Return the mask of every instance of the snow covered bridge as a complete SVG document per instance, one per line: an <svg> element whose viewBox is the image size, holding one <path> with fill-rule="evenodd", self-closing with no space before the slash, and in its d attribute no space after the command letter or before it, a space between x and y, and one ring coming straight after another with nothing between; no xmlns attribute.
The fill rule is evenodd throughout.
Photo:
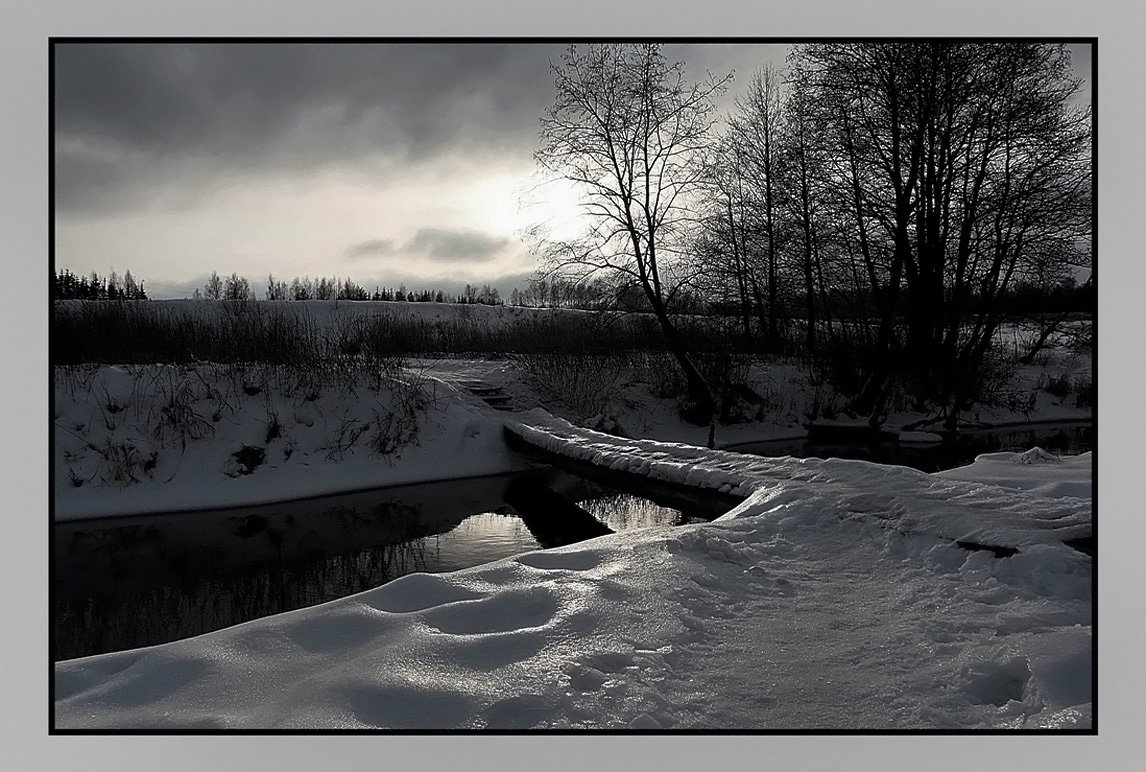
<svg viewBox="0 0 1146 772"><path fill-rule="evenodd" d="M1024 454L988 454L972 467L932 475L910 468L839 459L767 458L688 445L617 437L576 426L537 408L505 424L505 436L510 447L526 455L611 484L635 484L704 503L723 513L738 507L765 505L778 511L789 503L814 504L845 519L868 519L899 533L927 535L951 540L966 548L986 548L998 555L1008 555L1037 544L1065 543L1088 552L1093 546L1093 520L1089 496L1064 496L1064 492L1076 493L1080 485L1090 486L1090 454L1066 461L1035 450ZM974 478L999 479L998 464L1024 466L1025 486L1001 486ZM1032 475L1032 466L1043 466L1046 472ZM1044 490L1022 490L1042 485Z"/></svg>

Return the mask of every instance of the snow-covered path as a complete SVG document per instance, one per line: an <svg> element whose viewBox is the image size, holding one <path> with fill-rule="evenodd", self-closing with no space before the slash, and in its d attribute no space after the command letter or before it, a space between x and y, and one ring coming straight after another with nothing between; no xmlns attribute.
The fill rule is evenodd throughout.
<svg viewBox="0 0 1146 772"><path fill-rule="evenodd" d="M966 553L928 539L881 535L866 527L838 529L828 522L809 523L762 538L760 523L744 522L719 538L706 537L703 549L710 555L727 555L727 567L707 560L706 573L694 575L681 601L705 629L681 694L685 725L712 727L875 728L1085 725L1089 720L1090 630L1072 625L1085 619L1088 608L1084 562L1071 557L1059 578L1070 576L1070 608L1039 609L1038 592L1017 589L1037 574L999 579L994 559L987 553ZM706 683L704 691L691 690L694 683Z"/></svg>
<svg viewBox="0 0 1146 772"><path fill-rule="evenodd" d="M414 574L352 597L165 645L59 663L56 667L56 727L363 728L841 728L1090 727L1092 559L1062 544L1059 537L1088 527L1090 502L857 462L750 458L684 446L628 441L574 429L534 414L535 430L615 465L743 492L745 503L713 523L622 532L556 550L528 553L452 574ZM948 527L985 539L1005 539L1021 551L1005 559L956 546ZM1019 479L1046 466L1012 453L1012 476ZM1089 456L1055 465L1058 475L1089 474Z"/></svg>

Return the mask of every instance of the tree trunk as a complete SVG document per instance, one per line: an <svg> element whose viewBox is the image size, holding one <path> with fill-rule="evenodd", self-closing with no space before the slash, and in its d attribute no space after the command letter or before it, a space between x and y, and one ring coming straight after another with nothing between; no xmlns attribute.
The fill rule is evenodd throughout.
<svg viewBox="0 0 1146 772"><path fill-rule="evenodd" d="M645 285L645 290L669 350L676 360L686 380L687 399L690 404L682 415L686 420L697 425L713 424L715 419L716 405L712 390L692 360L676 327L672 322L662 301L652 290L651 286Z"/></svg>

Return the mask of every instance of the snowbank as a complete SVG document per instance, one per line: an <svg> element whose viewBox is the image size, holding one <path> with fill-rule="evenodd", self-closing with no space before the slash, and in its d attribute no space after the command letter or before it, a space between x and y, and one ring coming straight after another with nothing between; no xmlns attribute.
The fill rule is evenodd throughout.
<svg viewBox="0 0 1146 772"><path fill-rule="evenodd" d="M442 381L427 378L418 386L395 382L310 383L297 373L207 365L72 368L56 371L54 510L55 520L257 504L392 485L506 472L523 467L503 446L500 421L478 403ZM418 408L406 404L416 398Z"/></svg>
<svg viewBox="0 0 1146 772"><path fill-rule="evenodd" d="M57 663L55 719L58 728L627 728L637 730L692 728L1088 728L1091 721L1091 558L1060 544L1061 537L1090 527L1089 500L1046 497L1039 493L860 462L754 458L698 448L620 439L582 430L538 412L513 428L532 442L620 469L746 495L744 503L712 524L628 531L549 551L533 552L446 575L413 574L364 593L171 644ZM1007 558L957 547L956 535L1004 539L1021 551ZM1014 465L1014 480L1036 465Z"/></svg>
<svg viewBox="0 0 1146 772"><path fill-rule="evenodd" d="M999 452L979 455L971 465L940 472L936 475L947 479L976 481L1029 491L1050 497L1068 497L1091 498L1093 456L1090 452L1068 457L1058 457L1037 447L1024 452Z"/></svg>

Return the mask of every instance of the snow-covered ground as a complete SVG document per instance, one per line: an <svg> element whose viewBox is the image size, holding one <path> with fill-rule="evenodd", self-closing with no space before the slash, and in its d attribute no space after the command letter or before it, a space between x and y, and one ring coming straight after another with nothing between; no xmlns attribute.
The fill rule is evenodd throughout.
<svg viewBox="0 0 1146 772"><path fill-rule="evenodd" d="M967 467L936 475L856 461L755 457L703 449L708 430L681 423L673 400L657 397L649 384L618 379L607 384L616 397L599 416L580 416L530 381L513 360L440 359L417 362L401 378L311 384L286 371L217 365L85 367L57 371L55 391L55 516L61 519L255 503L408 482L509 471L519 464L501 441L503 424L539 447L618 470L742 496L745 502L714 523L631 531L446 574L414 574L359 595L160 646L57 663L55 719L58 728L479 728L1087 728L1091 725L1092 559L1062 542L1093 534L1089 454L1061 460L1040 452L988 454ZM1059 347L1015 375L1015 404L971 417L986 422L1090 417L1091 409L1040 388L1047 377L1081 383L1090 372L1090 357ZM802 435L812 387L793 365L775 364L749 374L766 407L754 421L717 429L718 444ZM401 313L496 326L547 312L429 304L388 304ZM378 304L280 304L309 311L327 325ZM512 412L498 413L466 386L479 383L501 390ZM406 413L411 381L422 383L420 409ZM641 439L628 439L575 426L564 417ZM1018 549L1006 558L966 544ZM889 422L905 427L922 417L899 413Z"/></svg>
<svg viewBox="0 0 1146 772"><path fill-rule="evenodd" d="M299 375L277 370L247 369L241 378L235 368L215 365L150 366L72 368L56 375L55 516L57 520L264 503L389 485L506 472L523 466L503 445L500 420L474 396L439 380L410 374L417 387L404 383L371 384L364 377L347 385L299 383ZM417 395L420 408L403 414L398 403ZM379 450L382 440L397 446Z"/></svg>
<svg viewBox="0 0 1146 772"><path fill-rule="evenodd" d="M263 503L374 487L512 471L522 464L501 442L501 427L508 415L516 416L544 402L550 410L562 411L528 383L515 363L507 360L439 359L413 362L407 380L420 386L420 409L394 421L389 433L405 437L385 454L376 449L388 416L408 391L399 383L373 383L361 376L349 385L309 384L295 372L205 364L182 366L85 366L57 369L55 389L55 516L57 520ZM628 409L614 416L614 427L641 437L697 445L706 444L708 430L681 422L669 400L658 400L637 385L625 391ZM806 430L789 415L717 429L718 445L802 436ZM495 412L464 385L474 382L497 388L508 397L511 414ZM256 467L239 463L244 446L263 453ZM928 432L912 432L900 440L933 440Z"/></svg>
<svg viewBox="0 0 1146 772"><path fill-rule="evenodd" d="M949 479L968 480L992 483L1004 487L1013 487L1035 492L1044 496L1090 498L1092 489L1092 454L1088 453L1067 457L1058 457L1037 447L1023 453L993 453L981 454L971 465L938 472L937 476ZM1015 464L1021 464L1030 467L1019 474L1015 473Z"/></svg>
<svg viewBox="0 0 1146 772"><path fill-rule="evenodd" d="M1093 534L1090 500L1090 453L1066 461L1035 448L1023 454L1001 453L983 455L973 464L939 476L904 467L851 460L783 457L765 458L689 445L619 438L579 427L535 409L508 427L535 448L619 472L749 498L765 489L782 501L827 495L835 497L845 518L878 518L887 528L1000 547L1016 547L1038 543L1052 544ZM972 506L965 506L962 486L949 480L985 481L1044 494L1036 497L1023 492L994 488L990 502L981 498Z"/></svg>
<svg viewBox="0 0 1146 772"><path fill-rule="evenodd" d="M533 430L583 458L609 454L612 465L747 493L745 503L711 524L629 531L550 551L533 552L450 574L413 574L368 592L170 644L56 664L56 727L209 728L734 728L1087 728L1091 720L1091 558L1062 545L1057 537L1090 522L1089 498L1046 496L1029 478L1048 464L1037 454L991 459L990 484L850 461L754 459L681 446L629 443L532 414ZM934 526L954 521L962 532L1005 539L1020 552L1007 558L960 548ZM1067 466L1079 478L1089 469L1084 458Z"/></svg>

